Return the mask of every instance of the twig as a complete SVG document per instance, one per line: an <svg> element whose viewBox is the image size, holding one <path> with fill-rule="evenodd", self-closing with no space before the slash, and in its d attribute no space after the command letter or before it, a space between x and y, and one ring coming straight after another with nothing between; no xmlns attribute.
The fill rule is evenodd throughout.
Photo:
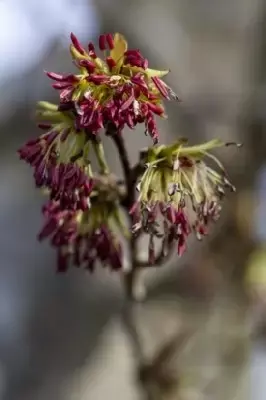
<svg viewBox="0 0 266 400"><path fill-rule="evenodd" d="M122 204L128 212L136 200L135 197L135 185L138 178L145 169L145 166L141 156L139 162L133 167L131 167L128 153L124 141L123 136L112 126L108 126L106 133L107 136L111 137L118 151L122 166L124 175L125 184L127 192ZM153 265L150 265L148 261L142 261L137 258L137 238L132 234L130 241L131 269L124 277L125 289L128 299L134 300L136 296L136 281L138 272L144 268L149 267L157 267L162 265L170 259L174 248L174 242L167 250L162 243L162 247L157 256ZM131 223L133 222L130 214L128 214ZM142 153L145 154L145 148Z"/></svg>
<svg viewBox="0 0 266 400"><path fill-rule="evenodd" d="M107 130L106 135L110 136L115 144L119 154L124 174L124 176L127 188L127 197L126 206L129 207L131 206L135 199L135 193L133 185L131 185L132 176L132 172L130 164L129 158L124 141L123 136L117 132L113 133L112 131L108 131Z"/></svg>
<svg viewBox="0 0 266 400"><path fill-rule="evenodd" d="M134 166L133 166L131 174L132 174L132 183L135 185L137 181L139 176L142 175L145 170L145 165L140 161Z"/></svg>
<svg viewBox="0 0 266 400"><path fill-rule="evenodd" d="M127 192L126 196L123 202L123 206L129 211L135 201L135 188L133 176L128 153L124 141L123 136L112 126L108 126L106 131L106 135L111 137L118 151L121 162L122 165ZM131 270L127 273L124 276L125 289L128 299L134 300L135 289L137 270L137 265L136 258L137 248L136 237L133 235L131 235L130 244ZM131 223L133 222L130 214L128 213L129 218Z"/></svg>
<svg viewBox="0 0 266 400"><path fill-rule="evenodd" d="M134 356L136 359L137 364L141 364L143 362L145 355L144 356L143 346L140 333L139 332L137 328L137 324L134 318L134 310L135 304L132 302L128 303L128 302L123 306L121 318L124 329L127 336L130 341Z"/></svg>

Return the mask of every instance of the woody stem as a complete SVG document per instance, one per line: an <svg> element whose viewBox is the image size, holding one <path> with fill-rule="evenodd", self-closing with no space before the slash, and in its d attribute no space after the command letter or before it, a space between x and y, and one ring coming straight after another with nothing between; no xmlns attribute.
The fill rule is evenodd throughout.
<svg viewBox="0 0 266 400"><path fill-rule="evenodd" d="M130 164L129 155L126 148L123 136L112 127L108 127L106 131L106 135L111 137L117 149L120 159L124 175L126 186L126 196L123 201L123 205L127 211L130 222L131 226L133 222L131 215L129 213L130 209L135 201L135 178ZM130 243L131 267L130 271L125 274L124 279L125 289L127 297L131 300L135 299L134 298L137 271L138 267L136 262L137 246L136 238L131 234Z"/></svg>

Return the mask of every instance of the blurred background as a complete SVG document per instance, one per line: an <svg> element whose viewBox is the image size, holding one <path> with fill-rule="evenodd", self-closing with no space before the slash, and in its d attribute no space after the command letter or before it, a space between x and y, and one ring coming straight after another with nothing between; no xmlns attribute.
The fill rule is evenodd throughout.
<svg viewBox="0 0 266 400"><path fill-rule="evenodd" d="M42 2L34 0L0 0L0 126L1 141L0 178L0 400L101 400L105 398L120 400L169 400L260 400L265 399L266 354L264 344L266 325L266 136L265 128L266 72L266 4L264 0L134 0L47 0ZM238 192L227 197L221 219L214 228L211 236L202 242L191 242L187 254L181 259L174 258L165 268L147 273L148 298L145 304L138 304L125 315L123 308L123 294L118 276L98 272L94 277L75 270L62 277L55 274L55 255L48 245L40 245L35 238L41 224L40 207L42 203L42 195L35 190L29 168L19 160L16 151L25 141L37 135L34 119L35 102L42 99L52 101L57 98L42 70L68 72L74 70L68 53L69 35L72 30L84 44L97 37L98 33L119 31L127 37L131 48L140 48L155 69L171 69L168 81L183 101L179 104L167 104L169 121L159 123L163 139L168 143L179 136L187 136L193 144L219 136L223 140L245 143L241 150L234 148L219 151L220 155ZM141 128L127 134L132 160L138 158L138 150L150 143ZM157 369L154 375L142 364L143 354ZM119 174L119 163L110 151L109 161ZM169 372L172 378L164 379L165 370ZM184 334L184 326L189 326L190 334Z"/></svg>

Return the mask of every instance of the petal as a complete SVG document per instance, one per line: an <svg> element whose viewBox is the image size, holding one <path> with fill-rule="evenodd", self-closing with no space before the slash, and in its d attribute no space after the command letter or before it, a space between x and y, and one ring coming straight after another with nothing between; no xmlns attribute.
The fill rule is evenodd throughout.
<svg viewBox="0 0 266 400"><path fill-rule="evenodd" d="M157 89L163 97L169 100L170 100L168 88L166 84L161 80L157 77L153 77L151 78Z"/></svg>
<svg viewBox="0 0 266 400"><path fill-rule="evenodd" d="M177 142L172 145L168 146L167 147L167 152L170 153L175 153L177 150L178 152L181 147L182 149L182 146L188 142L188 139L184 137L180 137Z"/></svg>
<svg viewBox="0 0 266 400"><path fill-rule="evenodd" d="M73 59L86 59L88 56L85 52L82 54L75 48L73 44L71 44L69 49Z"/></svg>
<svg viewBox="0 0 266 400"><path fill-rule="evenodd" d="M54 72L50 72L45 70L46 71L44 71L47 76L52 79L56 81L61 82L64 80L64 75L55 73Z"/></svg>
<svg viewBox="0 0 266 400"><path fill-rule="evenodd" d="M49 102L43 101L41 101L37 103L38 108L39 108L46 111L58 111L58 106L55 104L53 104Z"/></svg>
<svg viewBox="0 0 266 400"><path fill-rule="evenodd" d="M62 115L60 112L50 111L43 111L37 110L36 113L36 117L40 120L44 121L48 121L52 123L61 122L62 122Z"/></svg>
<svg viewBox="0 0 266 400"><path fill-rule="evenodd" d="M123 63L124 58L124 54L127 50L127 43L124 37L124 36L119 33L115 33L114 38L114 48L110 51L110 55L115 62L118 63L119 63L119 67L121 67Z"/></svg>
<svg viewBox="0 0 266 400"><path fill-rule="evenodd" d="M148 78L154 77L158 77L161 78L167 75L170 71L171 70L163 70L161 71L153 69L148 68L145 70L145 74L149 77Z"/></svg>
<svg viewBox="0 0 266 400"><path fill-rule="evenodd" d="M85 51L81 44L77 38L72 32L70 36L70 37L73 45L76 50L81 54L85 54Z"/></svg>
<svg viewBox="0 0 266 400"><path fill-rule="evenodd" d="M225 145L225 143L219 139L214 139L210 141L202 144L189 147L185 147L180 150L180 155L184 155L196 157L197 156L199 157L203 155L205 152L210 150L214 148L221 147Z"/></svg>

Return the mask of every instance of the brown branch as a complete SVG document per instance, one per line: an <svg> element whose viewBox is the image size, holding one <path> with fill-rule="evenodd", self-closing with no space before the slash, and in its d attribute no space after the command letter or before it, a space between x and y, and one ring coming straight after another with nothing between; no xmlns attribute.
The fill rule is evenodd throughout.
<svg viewBox="0 0 266 400"><path fill-rule="evenodd" d="M131 206L134 201L135 198L134 187L132 189L131 180L132 172L129 159L129 156L126 149L124 141L123 136L117 132L107 131L106 134L111 137L117 148L121 162L124 174L124 176L127 188L127 198L126 200L127 206Z"/></svg>
<svg viewBox="0 0 266 400"><path fill-rule="evenodd" d="M138 267L138 263L136 258L137 250L137 238L133 235L131 235L130 244L131 266L131 270L124 275L124 282L127 299L122 310L121 321L126 334L131 343L134 356L136 358L137 370L139 370L139 366L143 364L145 359L144 351L144 347L140 333L137 328L137 324L134 317L134 311L135 305L132 300L135 300L135 290ZM128 215L131 225L133 221L129 211L135 200L135 184L140 173L139 164L132 168L131 169L129 158L122 135L110 128L106 131L106 135L111 137L118 151L123 170L126 189L126 195L122 202L122 206L128 211ZM153 400L154 398L144 386L143 390L146 400Z"/></svg>
<svg viewBox="0 0 266 400"><path fill-rule="evenodd" d="M131 168L129 158L123 136L113 127L109 126L106 131L107 136L111 137L118 151L124 173L125 185L127 190L126 195L121 204L129 211L135 201L135 185L139 176L142 174L145 169L145 165L143 161L143 157L146 153L145 148L140 155L140 161L135 166ZM175 245L175 241L166 249L163 242L161 249L158 254L153 265L150 265L149 261L142 261L137 258L137 239L133 234L130 241L131 263L131 270L124 276L125 290L129 299L133 299L135 296L136 280L138 271L147 267L158 267L166 263L171 258ZM128 214L131 224L132 222L132 217Z"/></svg>
<svg viewBox="0 0 266 400"><path fill-rule="evenodd" d="M130 224L132 224L132 218L129 211L135 201L135 183L133 177L132 169L130 163L129 157L122 134L117 131L115 127L109 125L106 130L106 135L111 137L118 151L124 175L127 192L122 204L128 212L128 216L130 220ZM129 299L133 300L134 298L136 280L137 270L137 265L136 258L137 248L136 237L133 235L131 235L130 243L131 263L131 270L124 275L124 281L126 294Z"/></svg>
<svg viewBox="0 0 266 400"><path fill-rule="evenodd" d="M128 302L122 309L122 311L121 320L126 334L131 343L132 350L135 358L136 358L137 364L141 364L144 360L145 354L144 356L143 345L140 333L138 330L137 326L137 322L134 317L134 308L135 304L131 302L130 305Z"/></svg>
<svg viewBox="0 0 266 400"><path fill-rule="evenodd" d="M131 173L132 177L132 183L135 185L140 175L141 176L145 170L145 165L141 161L136 164L136 165L132 167Z"/></svg>

